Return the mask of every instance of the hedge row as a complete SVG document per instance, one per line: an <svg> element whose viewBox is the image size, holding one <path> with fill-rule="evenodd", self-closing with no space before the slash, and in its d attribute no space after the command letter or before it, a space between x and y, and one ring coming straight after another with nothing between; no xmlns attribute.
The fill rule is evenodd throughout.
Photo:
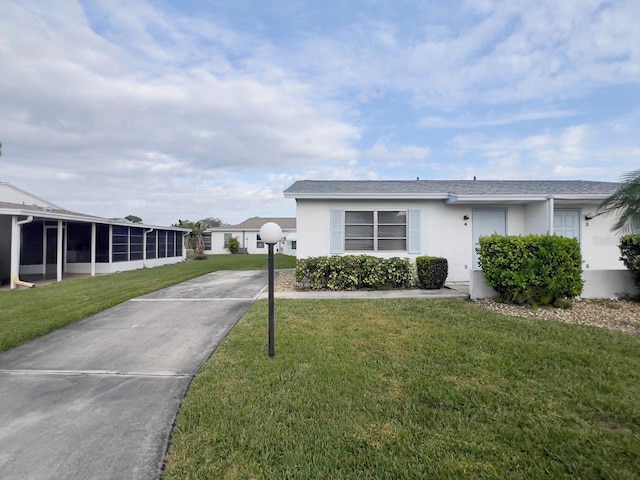
<svg viewBox="0 0 640 480"><path fill-rule="evenodd" d="M493 235L480 238L478 252L480 265L487 283L495 289L505 302L526 305L561 305L566 300L577 296L582 292L583 282L581 278L582 262L578 240L549 235L507 236Z"/></svg>
<svg viewBox="0 0 640 480"><path fill-rule="evenodd" d="M414 282L413 268L409 259L394 258L386 259L364 255L352 256L315 257L298 260L296 266L296 281L300 284L307 285L314 290L328 289L333 290L381 289L396 288L410 288Z"/></svg>
<svg viewBox="0 0 640 480"><path fill-rule="evenodd" d="M408 258L395 258L386 259L365 255L349 255L345 256L314 257L298 260L296 266L296 280L299 284L308 286L314 290L341 290L407 288L415 286L416 282L416 273L412 264ZM418 277L423 288L442 288L448 272L447 260L439 257L418 257Z"/></svg>

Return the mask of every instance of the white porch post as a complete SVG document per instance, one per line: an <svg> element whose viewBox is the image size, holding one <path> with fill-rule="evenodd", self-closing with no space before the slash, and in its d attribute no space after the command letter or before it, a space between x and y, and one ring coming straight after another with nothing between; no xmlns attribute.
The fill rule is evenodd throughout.
<svg viewBox="0 0 640 480"><path fill-rule="evenodd" d="M109 225L109 233L108 231L109 237L109 261L108 259L109 267L109 272L113 271L112 270L112 263L113 243L113 234L112 229L113 231L113 225Z"/></svg>
<svg viewBox="0 0 640 480"><path fill-rule="evenodd" d="M47 272L47 229L46 222L44 220L42 230L43 239L42 246L42 274L43 280L46 276Z"/></svg>
<svg viewBox="0 0 640 480"><path fill-rule="evenodd" d="M57 261L56 259L57 267L57 278L56 276L58 282L62 281L63 261L63 224L62 220L58 220L57 225Z"/></svg>
<svg viewBox="0 0 640 480"><path fill-rule="evenodd" d="M547 215L547 234L552 235L553 233L554 228L553 224L554 218L554 198L550 196L547 199L548 210Z"/></svg>
<svg viewBox="0 0 640 480"><path fill-rule="evenodd" d="M96 243L97 245L96 236L96 223L92 223L91 226L91 273L90 271L91 276L96 276Z"/></svg>
<svg viewBox="0 0 640 480"><path fill-rule="evenodd" d="M20 251L20 228L18 224L17 216L12 216L12 228L11 245L10 288L15 290L16 286L16 282L19 277Z"/></svg>
<svg viewBox="0 0 640 480"><path fill-rule="evenodd" d="M11 245L11 254L10 277L10 289L15 289L19 280L20 255L21 245L21 225L32 222L33 220L33 216L28 216L25 220L19 221L17 216L13 215L12 218Z"/></svg>

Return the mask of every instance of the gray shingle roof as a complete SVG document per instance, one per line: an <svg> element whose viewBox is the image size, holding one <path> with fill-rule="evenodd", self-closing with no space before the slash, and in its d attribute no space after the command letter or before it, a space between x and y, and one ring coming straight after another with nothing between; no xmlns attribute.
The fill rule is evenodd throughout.
<svg viewBox="0 0 640 480"><path fill-rule="evenodd" d="M408 195L412 194L421 195L485 195L489 196L498 195L611 195L619 188L620 184L615 182L544 180L519 181L501 180L454 180L374 181L365 180L357 181L326 181L302 180L296 182L284 191L285 195L290 197L314 195L363 195L367 194L378 195Z"/></svg>
<svg viewBox="0 0 640 480"><path fill-rule="evenodd" d="M6 202L0 202L0 209L15 210L37 213L45 213L67 215L82 217L86 217L88 219L105 220L104 218L95 216L88 215L59 208L52 208L35 205L29 205Z"/></svg>
<svg viewBox="0 0 640 480"><path fill-rule="evenodd" d="M296 218L292 217L252 217L236 225L230 225L222 227L218 227L212 230L253 230L258 230L266 223L273 222L279 225L282 229L291 230L296 229Z"/></svg>

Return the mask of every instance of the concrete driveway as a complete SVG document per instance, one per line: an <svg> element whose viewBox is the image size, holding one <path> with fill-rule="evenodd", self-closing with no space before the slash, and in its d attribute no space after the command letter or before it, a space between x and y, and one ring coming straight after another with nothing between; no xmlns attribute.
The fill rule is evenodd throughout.
<svg viewBox="0 0 640 480"><path fill-rule="evenodd" d="M217 272L129 301L79 322L0 354L0 479L159 479L164 455L177 410L191 379L267 284L267 271Z"/></svg>

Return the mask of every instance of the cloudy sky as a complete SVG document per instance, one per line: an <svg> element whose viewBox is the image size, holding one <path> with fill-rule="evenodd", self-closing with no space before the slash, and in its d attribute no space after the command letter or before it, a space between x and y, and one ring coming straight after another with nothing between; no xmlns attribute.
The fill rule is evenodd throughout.
<svg viewBox="0 0 640 480"><path fill-rule="evenodd" d="M167 225L186 218L194 220L212 216L233 224L253 216L294 216L295 201L283 198L282 191L297 179L548 179L618 180L623 173L640 167L640 2L636 0L509 0L429 1L407 0L259 0L1 0L0 5L0 181L6 181L71 210L108 217L139 216L148 224Z"/></svg>

